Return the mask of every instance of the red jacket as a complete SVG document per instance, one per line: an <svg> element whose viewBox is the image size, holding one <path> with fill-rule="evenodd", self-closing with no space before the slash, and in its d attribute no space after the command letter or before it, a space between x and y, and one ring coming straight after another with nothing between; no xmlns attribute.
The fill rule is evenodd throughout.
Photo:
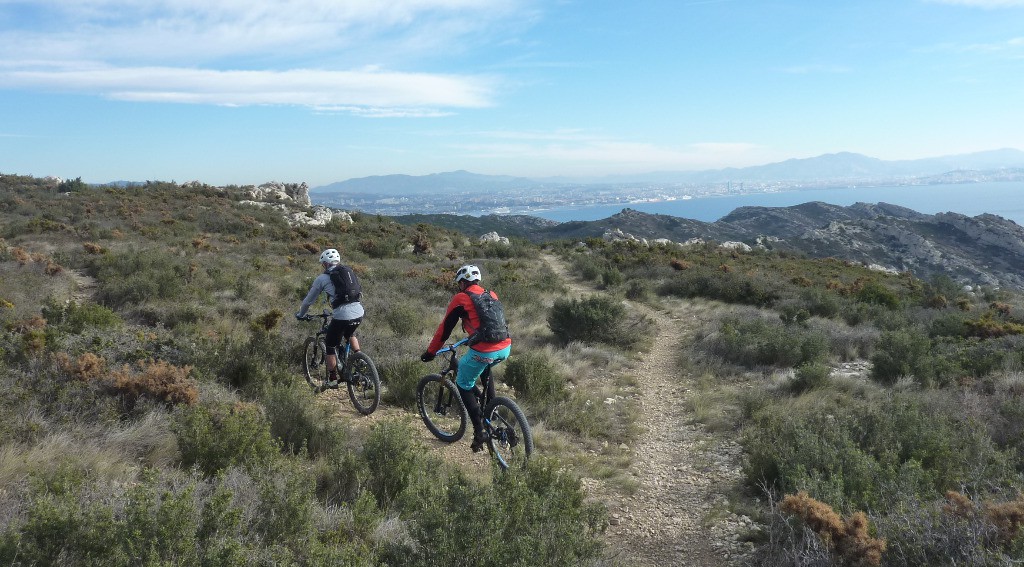
<svg viewBox="0 0 1024 567"><path fill-rule="evenodd" d="M428 353L434 353L442 347L454 328L457 322L461 321L463 330L470 336L479 328L479 319L470 297L466 293L458 292L452 299L447 308L444 318L438 327L427 349ZM484 342L477 343L471 347L480 352L494 352L505 348L511 345L511 338L507 338L501 341L492 343ZM482 294L485 290L477 284L472 284L464 291L475 294ZM491 296L498 300L496 292L490 291Z"/></svg>

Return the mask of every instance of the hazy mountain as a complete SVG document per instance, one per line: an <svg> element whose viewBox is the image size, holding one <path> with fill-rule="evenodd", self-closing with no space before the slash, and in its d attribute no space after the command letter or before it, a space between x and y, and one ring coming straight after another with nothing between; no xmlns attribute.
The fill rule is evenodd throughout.
<svg viewBox="0 0 1024 567"><path fill-rule="evenodd" d="M329 194L333 193L387 195L429 194L434 193L457 193L475 191L491 192L496 191L508 191L537 184L533 181L525 178L485 175L459 170L459 171L431 174L422 176L396 175L375 176L352 179L310 189L310 194Z"/></svg>
<svg viewBox="0 0 1024 567"><path fill-rule="evenodd" d="M829 154L808 158L794 159L752 167L697 171L654 172L643 174L609 176L598 178L557 177L530 179L521 177L485 175L462 171L440 173L421 176L391 175L357 178L312 188L310 194L361 194L378 195L462 193L475 191L495 193L545 185L643 183L692 183L747 182L853 180L874 180L938 175L961 169L983 170L1024 167L1024 152L1013 148L915 160L888 161L848 152Z"/></svg>

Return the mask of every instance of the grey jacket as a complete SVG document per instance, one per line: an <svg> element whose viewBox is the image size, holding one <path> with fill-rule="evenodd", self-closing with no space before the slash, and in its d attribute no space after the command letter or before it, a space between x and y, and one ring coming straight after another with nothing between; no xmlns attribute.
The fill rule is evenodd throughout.
<svg viewBox="0 0 1024 567"><path fill-rule="evenodd" d="M324 272L315 279L307 295L304 299L297 315L304 316L309 308L317 300L321 293L326 292L330 301L333 301L335 294L335 289L328 272ZM354 302L341 305L333 310L333 318L340 320L351 320L364 316L364 308L360 302Z"/></svg>

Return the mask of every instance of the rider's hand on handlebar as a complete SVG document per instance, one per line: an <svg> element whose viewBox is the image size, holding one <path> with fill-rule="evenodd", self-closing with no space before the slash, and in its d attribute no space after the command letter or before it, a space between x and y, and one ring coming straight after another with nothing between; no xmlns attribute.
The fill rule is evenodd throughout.
<svg viewBox="0 0 1024 567"><path fill-rule="evenodd" d="M421 353L420 360L423 362L428 362L432 361L435 357L435 354L428 351L425 351L422 355Z"/></svg>

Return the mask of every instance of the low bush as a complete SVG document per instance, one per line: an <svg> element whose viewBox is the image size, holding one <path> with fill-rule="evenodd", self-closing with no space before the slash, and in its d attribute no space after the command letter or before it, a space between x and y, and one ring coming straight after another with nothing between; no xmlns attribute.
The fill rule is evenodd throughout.
<svg viewBox="0 0 1024 567"><path fill-rule="evenodd" d="M729 362L750 368L761 366L795 367L806 363L824 360L829 353L829 339L822 332L799 325L790 325L759 318L745 320L733 317L727 317L721 321L717 334L710 337L706 342L706 347L714 354Z"/></svg>
<svg viewBox="0 0 1024 567"><path fill-rule="evenodd" d="M913 392L896 393L876 398L864 398L830 389L810 391L799 398L775 400L755 409L741 439L749 456L745 469L747 481L752 488L765 483L779 493L793 493L802 490L840 510L867 509L886 515L909 496L926 502L954 486L977 490L1011 486L1016 476L1014 461L996 447L981 423L968 424L972 414L963 407L938 400L930 401Z"/></svg>
<svg viewBox="0 0 1024 567"><path fill-rule="evenodd" d="M737 273L724 265L714 272L709 266L679 271L659 288L658 292L663 295L671 295L687 298L701 297L725 302L766 307L771 305L780 298L780 291L775 283L762 276Z"/></svg>
<svg viewBox="0 0 1024 567"><path fill-rule="evenodd" d="M375 425L363 446L362 459L367 464L368 477L366 481L366 487L375 497L380 508L387 509L415 480L417 476L425 474L426 464L423 460L421 451L409 426L396 420L386 420Z"/></svg>
<svg viewBox="0 0 1024 567"><path fill-rule="evenodd" d="M327 406L317 403L312 393L304 382L297 381L293 383L271 384L265 389L262 400L270 426L270 432L282 445L284 449L294 454L306 453L311 457L329 455L340 449L345 436L345 430L333 419Z"/></svg>
<svg viewBox="0 0 1024 567"><path fill-rule="evenodd" d="M503 380L525 399L533 401L549 400L555 402L565 396L567 380L555 367L548 357L543 352L527 352L512 357L505 363L504 368Z"/></svg>
<svg viewBox="0 0 1024 567"><path fill-rule="evenodd" d="M494 475L491 486L479 486L455 474L442 479L435 477L405 495L401 502L403 511L409 519L410 534L418 545L395 547L384 553L384 563L396 566L463 565L467 557L492 558L484 564L507 562L529 563L542 558L545 565L588 565L599 559L603 547L600 538L606 526L605 512L600 505L586 500L578 479L563 471L557 463L542 458L532 459L526 470L514 470Z"/></svg>
<svg viewBox="0 0 1024 567"><path fill-rule="evenodd" d="M395 361L382 364L380 368L381 378L387 385L383 398L386 403L414 411L416 400L416 388L420 379L435 370L416 360L404 358Z"/></svg>
<svg viewBox="0 0 1024 567"><path fill-rule="evenodd" d="M424 319L421 313L413 306L407 303L393 303L388 305L381 317L391 330L400 338L412 337L418 334L424 327Z"/></svg>
<svg viewBox="0 0 1024 567"><path fill-rule="evenodd" d="M875 352L871 359L872 365L871 378L877 382L887 385L893 385L900 377L912 377L920 383L930 383L933 373L930 354L931 342L926 334L918 330L909 328L883 333Z"/></svg>
<svg viewBox="0 0 1024 567"><path fill-rule="evenodd" d="M110 328L122 323L121 317L113 311L98 304L87 302L80 303L76 302L69 302L63 305L52 298L43 305L42 315L49 325L61 332L66 332L75 334L80 333L87 327Z"/></svg>
<svg viewBox="0 0 1024 567"><path fill-rule="evenodd" d="M114 391L122 395L132 406L139 397L147 397L173 405L180 404L194 404L198 398L198 391L195 382L189 379L190 366L178 367L161 360L147 360L139 363L133 368L127 365L118 370L111 371L108 386Z"/></svg>
<svg viewBox="0 0 1024 567"><path fill-rule="evenodd" d="M795 374L790 386L791 390L797 393L802 393L815 388L819 388L827 385L831 372L831 368L823 362L819 361L811 361L803 363L795 369Z"/></svg>
<svg viewBox="0 0 1024 567"><path fill-rule="evenodd" d="M844 520L831 507L810 497L806 492L800 492L795 495L787 495L780 506L782 511L799 518L821 538L843 565L853 565L867 567L880 565L886 546L886 540L870 537L867 517L864 512L856 512Z"/></svg>
<svg viewBox="0 0 1024 567"><path fill-rule="evenodd" d="M269 423L260 406L251 403L237 402L235 403L212 403L195 405L178 413L174 428L182 458L182 464L187 467L195 466L206 475L213 475L232 466L245 466L251 469L261 469L279 457L279 445L272 436Z"/></svg>
<svg viewBox="0 0 1024 567"><path fill-rule="evenodd" d="M582 299L557 300L549 312L547 322L556 339L564 343L576 341L605 343L613 345L627 343L631 338L623 333L626 313L625 307L614 300L601 296L596 296Z"/></svg>

